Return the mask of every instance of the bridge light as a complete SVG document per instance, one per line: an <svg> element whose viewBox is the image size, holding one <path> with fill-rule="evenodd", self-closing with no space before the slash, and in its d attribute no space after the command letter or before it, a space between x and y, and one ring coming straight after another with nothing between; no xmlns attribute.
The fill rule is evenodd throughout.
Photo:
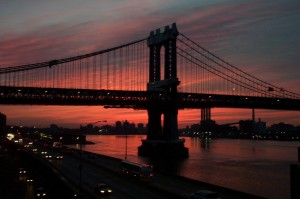
<svg viewBox="0 0 300 199"><path fill-rule="evenodd" d="M280 102L280 99L277 99L277 102Z"/></svg>
<svg viewBox="0 0 300 199"><path fill-rule="evenodd" d="M46 89L45 93L49 92L47 91Z"/></svg>
<svg viewBox="0 0 300 199"><path fill-rule="evenodd" d="M248 100L247 96L245 99Z"/></svg>
<svg viewBox="0 0 300 199"><path fill-rule="evenodd" d="M80 94L80 91L78 91L78 94Z"/></svg>

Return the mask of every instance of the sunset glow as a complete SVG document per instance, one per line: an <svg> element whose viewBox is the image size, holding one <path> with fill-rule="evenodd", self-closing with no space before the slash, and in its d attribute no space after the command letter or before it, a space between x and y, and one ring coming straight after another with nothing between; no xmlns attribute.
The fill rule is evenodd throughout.
<svg viewBox="0 0 300 199"><path fill-rule="evenodd" d="M112 2L95 1L87 2L76 0L70 2L57 0L38 2L31 0L25 2L21 1L0 1L0 67L5 67L46 61L79 55L105 49L147 37L151 31L169 24L177 22L178 30L199 44L240 69L262 80L296 93L300 93L300 61L299 57L300 35L300 4L298 0L281 0L251 1L225 0L227 1L211 0L199 1L195 0L181 1L156 0L148 1L129 0ZM75 128L100 120L107 120L109 124L115 125L115 121L125 121L147 124L147 111L143 110L123 109L106 109L102 107L94 106L36 106L0 105L0 112L7 115L7 124L44 127L54 124L65 127ZM286 111L256 110L256 119L260 118L269 125L280 122L300 125L300 111ZM212 118L219 124L229 123L252 118L252 110L244 109L216 109L212 110ZM201 110L180 110L178 115L179 127L199 123ZM131 84L132 77L126 77L126 70L117 72L126 78L123 82L112 82L111 86L115 89ZM148 80L148 71L145 71L135 84L136 89L146 89L144 82ZM148 64L146 59L141 59L131 65ZM195 83L191 80L190 82L182 82L179 88ZM225 85L212 80L218 89ZM102 82L106 82L111 77L104 77ZM65 80L61 77L67 86L69 80ZM88 81L89 77L81 81ZM200 77L191 76L195 79Z"/></svg>

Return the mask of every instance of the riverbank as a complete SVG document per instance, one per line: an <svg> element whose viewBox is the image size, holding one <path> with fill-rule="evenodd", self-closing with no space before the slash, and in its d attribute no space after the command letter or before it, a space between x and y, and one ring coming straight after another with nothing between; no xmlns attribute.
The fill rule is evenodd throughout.
<svg viewBox="0 0 300 199"><path fill-rule="evenodd" d="M228 199L264 199L266 198L251 194L238 191L224 187L219 186L208 183L195 180L180 176L168 174L156 169L153 179L151 184L145 186L150 186L158 191L163 192L173 193L178 196L184 199L188 199L190 194L200 189L206 189L217 192L221 195L221 198ZM83 154L83 158L91 163L96 164L109 171L113 172L117 175L121 174L120 173L120 166L122 159L112 157L100 154L84 151ZM88 157L93 157L92 159Z"/></svg>
<svg viewBox="0 0 300 199"><path fill-rule="evenodd" d="M134 162L145 163L155 165L154 169L160 169L169 172L170 174L180 176L199 181L205 182L227 188L267 198L277 199L290 198L290 165L298 162L297 148L300 146L299 142L266 141L260 140L217 139L205 142L198 138L185 138L185 145L189 150L189 158L181 161L166 161L158 165L150 159L143 157L137 155L137 147L141 145L141 140L146 138L143 136L127 136L127 159ZM87 136L87 139L95 143L94 145L81 146L83 150L123 159L126 150L126 138L123 136Z"/></svg>

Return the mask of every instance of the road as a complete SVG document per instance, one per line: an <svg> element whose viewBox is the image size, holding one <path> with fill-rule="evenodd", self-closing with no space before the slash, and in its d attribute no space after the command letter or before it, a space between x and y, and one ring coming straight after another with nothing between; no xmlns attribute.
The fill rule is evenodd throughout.
<svg viewBox="0 0 300 199"><path fill-rule="evenodd" d="M222 199L257 199L262 198L244 193L192 180L177 176L171 176L159 173L155 173L152 182L148 183L125 177L120 174L120 166L121 160L97 154L90 156L90 153L83 151L81 154L79 150L75 150L71 153L66 148L60 149L55 149L42 147L38 147L37 152L32 152L32 149L21 149L25 151L37 161L42 162L50 168L63 181L77 194L81 194L81 198L102 198L95 192L94 187L97 182L105 182L113 189L113 193L106 198L114 199L118 198L125 199L129 198L132 199L144 199L181 198L185 199L189 198L190 194L200 189L208 189L219 193ZM57 153L63 154L64 158L62 159L46 159L44 155L41 154L42 151L46 151L53 156Z"/></svg>
<svg viewBox="0 0 300 199"><path fill-rule="evenodd" d="M48 148L39 148L35 155L41 161L46 161L53 166L58 174L63 178L69 181L73 182L73 186L78 187L78 195L80 192L87 197L92 198L102 198L95 192L94 187L96 183L103 182L107 183L111 187L114 192L110 195L105 197L113 199L121 198L124 199L140 199L141 197L145 199L149 199L182 198L172 193L166 192L166 191L153 188L147 182L143 182L138 180L129 178L120 174L116 170L118 164L114 164L114 171L111 170L104 167L103 166L104 161L98 158L94 159L89 159L86 153L83 153L80 159L80 154L77 152L70 154L63 151L59 151L64 155L63 159L46 159L39 153L42 151L47 151L48 154L52 154L53 157L57 152L52 150Z"/></svg>

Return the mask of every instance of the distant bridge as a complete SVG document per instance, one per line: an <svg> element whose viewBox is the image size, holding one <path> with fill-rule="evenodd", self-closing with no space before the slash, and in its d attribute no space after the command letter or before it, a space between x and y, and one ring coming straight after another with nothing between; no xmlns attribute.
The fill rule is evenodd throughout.
<svg viewBox="0 0 300 199"><path fill-rule="evenodd" d="M154 151L158 153L165 151L176 156L179 147L186 156L187 152L183 146L183 142L179 140L177 119L178 109L193 108L199 108L203 114L202 120L210 119L210 109L214 107L274 109L300 111L300 95L259 79L245 72L225 61L199 45L177 30L176 24L152 31L146 38L115 47L95 52L77 56L37 63L0 68L0 104L65 105L100 105L106 107L144 109L148 111L148 134L139 151L143 155L148 155ZM168 142L170 144L156 148L158 141ZM164 116L163 124L160 115Z"/></svg>

